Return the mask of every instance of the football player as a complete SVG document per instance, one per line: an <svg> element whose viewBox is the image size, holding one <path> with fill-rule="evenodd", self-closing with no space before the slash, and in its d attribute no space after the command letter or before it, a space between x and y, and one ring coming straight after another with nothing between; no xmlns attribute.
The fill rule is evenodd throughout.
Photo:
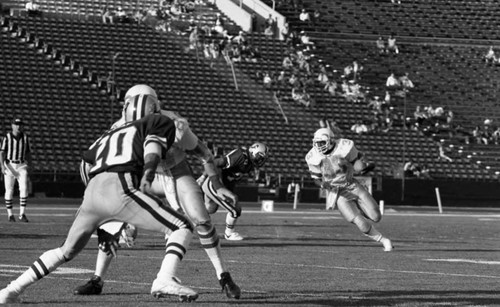
<svg viewBox="0 0 500 307"><path fill-rule="evenodd" d="M352 140L340 138L336 139L332 131L328 128L321 128L314 133L313 142L313 147L307 154L305 158L312 178L318 186L326 190L327 206L333 208L336 206L345 220L356 225L361 232L371 239L377 242L381 242L385 251L391 251L393 248L391 241L385 237L373 226L371 222L379 222L382 217L375 199L370 194L354 177L354 173L361 173L373 168L373 165L368 164L363 161L363 155L356 147Z"/></svg>
<svg viewBox="0 0 500 307"><path fill-rule="evenodd" d="M268 146L260 142L256 142L248 148L244 147L235 149L222 157L217 157L214 162L216 166L220 169L222 182L229 190L234 191L237 182L246 174L252 173L256 169L262 167L269 158L269 150ZM205 197L205 206L210 214L215 213L220 206L228 211L226 218L226 226L224 236L226 240L243 240L243 236L234 230L238 218L241 216L241 208L239 204L231 202L219 196L216 192L216 187L219 183L215 177L210 177L204 174L197 179L203 190Z"/></svg>
<svg viewBox="0 0 500 307"><path fill-rule="evenodd" d="M182 301L194 301L198 296L197 292L181 284L176 276L178 266L186 252L193 234L193 229L188 219L173 209L163 205L160 199L151 195L151 188L158 164L174 141L176 129L173 119L157 114L157 97L141 91L125 97L125 119L127 123L116 129L105 132L83 155L85 161L92 165L89 174L91 179L86 187L83 200L65 241L62 246L45 252L27 270L0 292L0 303L19 303L19 296L26 288L50 273L64 263L70 261L84 248L99 225L112 220L130 223L142 229L160 232L168 236L166 243L166 252L159 271L150 291L156 296L175 295ZM137 120L130 121L140 116L144 116Z"/></svg>
<svg viewBox="0 0 500 307"><path fill-rule="evenodd" d="M160 114L173 120L176 126L175 141L158 166L152 185L152 191L157 197L165 198L170 205L175 208L181 207L196 228L202 246L205 250L215 269L218 280L223 290L229 298L240 298L241 290L234 282L224 264L218 235L205 208L202 192L196 181L186 160L187 153L191 154L200 160L206 173L217 182L220 182L212 153L207 147L190 129L188 121L174 112L161 110ZM99 248L94 276L85 284L76 288L73 294L80 295L91 295L100 294L104 283L103 279L113 257L113 250L108 253ZM215 187L217 195L231 203L236 202L236 196L221 184ZM128 246L132 245L136 234L133 229L133 225L124 225L122 233L131 231L132 235L125 234L120 236L126 240ZM142 86L140 90L156 97L154 90L149 87ZM124 123L125 115L113 125L112 129L119 127ZM108 225L104 224L102 228L106 230ZM82 174L85 178L85 169ZM110 248L115 246L110 244Z"/></svg>

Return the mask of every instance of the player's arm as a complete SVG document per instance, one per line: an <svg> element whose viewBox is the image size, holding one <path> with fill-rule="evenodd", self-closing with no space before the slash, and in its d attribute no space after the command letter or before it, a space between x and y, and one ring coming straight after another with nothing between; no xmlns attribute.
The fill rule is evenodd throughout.
<svg viewBox="0 0 500 307"><path fill-rule="evenodd" d="M197 144L190 152L194 154L201 162L204 168L204 174L201 176L205 176L209 178L218 195L224 199L234 204L237 202L237 196L226 188L225 188L220 179L218 170L218 166L221 162L214 158L213 154L205 144L199 140L198 140Z"/></svg>
<svg viewBox="0 0 500 307"><path fill-rule="evenodd" d="M151 190L151 184L154 179L157 167L159 165L162 154L162 145L158 142L155 141L145 142L144 153L144 162L143 173L140 184L140 190L145 193L149 193Z"/></svg>

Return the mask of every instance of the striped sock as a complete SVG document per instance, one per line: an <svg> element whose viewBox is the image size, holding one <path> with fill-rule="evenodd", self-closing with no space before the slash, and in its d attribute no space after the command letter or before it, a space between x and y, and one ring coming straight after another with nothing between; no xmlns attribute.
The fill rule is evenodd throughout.
<svg viewBox="0 0 500 307"><path fill-rule="evenodd" d="M213 225L210 225L209 230L205 231L200 230L200 226L197 227L197 232L199 236L200 242L202 246L207 254L215 270L218 278L220 274L226 271L222 262L222 258L220 245L220 241L216 230Z"/></svg>
<svg viewBox="0 0 500 307"><path fill-rule="evenodd" d="M25 212L25 211L27 203L27 197L20 197L20 214L19 214L20 216L26 213Z"/></svg>
<svg viewBox="0 0 500 307"><path fill-rule="evenodd" d="M57 249L50 250L41 255L39 259L34 262L31 267L15 280L10 283L8 287L15 292L20 293L26 289L26 288L47 275L58 267L66 261L62 252L61 248L55 248Z"/></svg>
<svg viewBox="0 0 500 307"><path fill-rule="evenodd" d="M12 213L13 204L13 200L11 199L5 199L5 205L7 210L8 216L10 216L14 213Z"/></svg>
<svg viewBox="0 0 500 307"><path fill-rule="evenodd" d="M167 241L166 254L163 260L159 271L157 275L157 279L164 279L168 278L172 276L176 276L177 268L179 264L183 258L187 250L186 249L189 245L192 235L192 231L189 229L178 229L171 234Z"/></svg>

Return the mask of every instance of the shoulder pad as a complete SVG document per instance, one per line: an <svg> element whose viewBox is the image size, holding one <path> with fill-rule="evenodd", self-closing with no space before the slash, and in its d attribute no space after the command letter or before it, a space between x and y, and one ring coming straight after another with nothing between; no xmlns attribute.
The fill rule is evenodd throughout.
<svg viewBox="0 0 500 307"><path fill-rule="evenodd" d="M305 158L307 164L314 165L318 165L321 163L322 157L320 153L314 148L312 148L307 154Z"/></svg>

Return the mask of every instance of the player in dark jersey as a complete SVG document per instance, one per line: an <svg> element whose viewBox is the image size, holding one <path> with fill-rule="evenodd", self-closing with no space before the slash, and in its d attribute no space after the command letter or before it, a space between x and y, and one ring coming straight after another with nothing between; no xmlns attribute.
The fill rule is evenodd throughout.
<svg viewBox="0 0 500 307"><path fill-rule="evenodd" d="M224 186L233 191L238 181L246 174L252 173L256 169L263 166L269 157L269 150L267 146L260 142L256 142L247 149L244 147L233 150L226 155L215 159L215 165L219 168L221 173L220 178L222 179ZM228 240L243 240L242 236L234 230L237 219L241 216L241 206L237 203L232 203L218 196L211 181L206 175L203 175L197 180L202 188L205 196L205 204L210 214L215 213L219 207L225 208L228 212L226 218L226 227L224 237Z"/></svg>
<svg viewBox="0 0 500 307"><path fill-rule="evenodd" d="M142 110L134 110L146 115L139 120L130 122L119 128L106 133L96 141L84 155L84 159L93 165L90 172L90 180L85 190L83 201L63 245L44 253L34 262L32 266L0 292L0 303L14 303L19 301L19 296L25 289L53 271L62 264L71 260L86 246L92 234L101 224L113 220L130 223L142 229L164 233L168 238L166 242L166 253L157 276L152 285L151 292L156 297L171 295L178 296L181 301L193 301L199 296L195 291L180 284L176 275L178 266L185 254L193 234L193 229L187 218L173 209L163 205L161 200L150 194L152 181L161 158L174 142L176 128L173 121L167 117L151 113L159 112L155 108L156 98L139 90L135 95L125 96L125 109L143 105Z"/></svg>

